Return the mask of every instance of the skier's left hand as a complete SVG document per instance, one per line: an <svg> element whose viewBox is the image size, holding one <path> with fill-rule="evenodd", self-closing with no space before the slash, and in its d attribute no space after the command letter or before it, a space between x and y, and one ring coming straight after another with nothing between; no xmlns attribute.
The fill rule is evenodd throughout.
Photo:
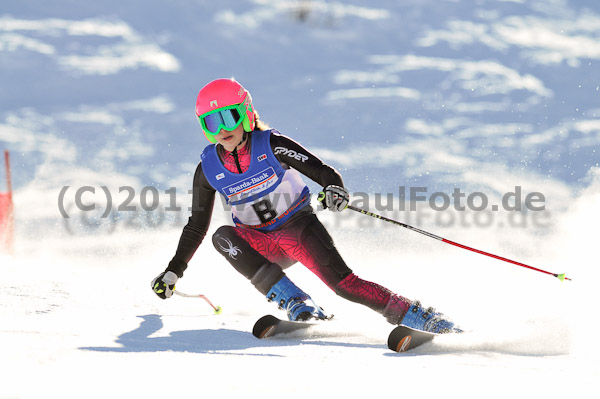
<svg viewBox="0 0 600 399"><path fill-rule="evenodd" d="M323 189L319 196L319 200L323 205L326 208L332 211L336 211L338 212L344 210L348 205L350 199L350 195L347 189L343 187L334 185L329 185Z"/></svg>

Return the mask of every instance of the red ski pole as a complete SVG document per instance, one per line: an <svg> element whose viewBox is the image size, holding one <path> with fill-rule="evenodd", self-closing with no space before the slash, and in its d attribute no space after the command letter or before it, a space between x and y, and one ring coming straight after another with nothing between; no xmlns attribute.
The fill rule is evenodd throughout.
<svg viewBox="0 0 600 399"><path fill-rule="evenodd" d="M570 278L566 277L564 273L560 274L553 273L506 258L473 248L447 239L409 225L371 212L348 204L347 208L360 213L400 226L435 239L448 244L464 249L510 263L542 273L554 276L555 277L562 281L567 280L572 281Z"/></svg>
<svg viewBox="0 0 600 399"><path fill-rule="evenodd" d="M172 291L177 295L184 297L193 298L199 298L205 300L213 309L215 314L221 314L222 310L220 306L215 306L205 295L199 294L187 294L180 291L174 290Z"/></svg>

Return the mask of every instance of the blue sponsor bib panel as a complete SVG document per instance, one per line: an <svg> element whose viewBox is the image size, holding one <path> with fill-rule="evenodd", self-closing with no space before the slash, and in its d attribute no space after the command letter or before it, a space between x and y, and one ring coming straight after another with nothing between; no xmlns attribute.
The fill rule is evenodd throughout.
<svg viewBox="0 0 600 399"><path fill-rule="evenodd" d="M247 171L240 174L231 172L224 167L218 155L215 144L206 147L202 154L202 168L205 176L212 187L225 198L227 203L232 206L232 215L234 223L238 226L266 231L276 229L311 200L308 188L303 181L299 172L293 169L284 169L273 153L270 144L271 131L262 131L254 130L251 135L251 162Z"/></svg>

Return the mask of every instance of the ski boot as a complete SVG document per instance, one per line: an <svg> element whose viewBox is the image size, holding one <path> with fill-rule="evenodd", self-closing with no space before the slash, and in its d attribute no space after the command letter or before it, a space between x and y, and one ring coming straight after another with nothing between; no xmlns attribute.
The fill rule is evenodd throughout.
<svg viewBox="0 0 600 399"><path fill-rule="evenodd" d="M310 319L318 319L323 320L329 318L320 307L313 302L312 299L285 276L284 276L270 289L266 296L269 301L276 301L280 309L286 310L289 321L306 321Z"/></svg>
<svg viewBox="0 0 600 399"><path fill-rule="evenodd" d="M400 325L423 331L440 334L445 333L459 333L463 331L441 313L436 312L434 308L423 309L419 301L415 301L410 307L401 321Z"/></svg>

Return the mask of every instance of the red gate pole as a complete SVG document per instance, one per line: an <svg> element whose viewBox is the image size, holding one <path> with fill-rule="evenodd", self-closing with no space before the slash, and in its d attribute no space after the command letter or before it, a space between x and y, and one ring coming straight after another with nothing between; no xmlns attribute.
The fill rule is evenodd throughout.
<svg viewBox="0 0 600 399"><path fill-rule="evenodd" d="M12 186L10 164L10 155L8 150L4 150L5 168L7 189L8 203L6 213L7 211L6 226L6 230L5 232L6 236L4 241L5 245L5 249L10 255L14 254L14 220L12 192Z"/></svg>

